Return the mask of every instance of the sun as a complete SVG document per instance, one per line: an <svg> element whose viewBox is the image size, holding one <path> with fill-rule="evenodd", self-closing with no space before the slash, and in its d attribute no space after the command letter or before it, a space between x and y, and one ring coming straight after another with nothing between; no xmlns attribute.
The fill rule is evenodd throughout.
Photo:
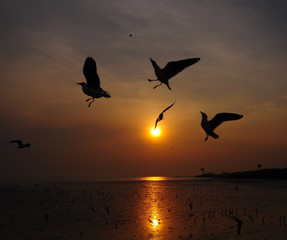
<svg viewBox="0 0 287 240"><path fill-rule="evenodd" d="M155 137L158 137L160 134L160 129L157 127L156 129L152 128L151 130L151 134Z"/></svg>

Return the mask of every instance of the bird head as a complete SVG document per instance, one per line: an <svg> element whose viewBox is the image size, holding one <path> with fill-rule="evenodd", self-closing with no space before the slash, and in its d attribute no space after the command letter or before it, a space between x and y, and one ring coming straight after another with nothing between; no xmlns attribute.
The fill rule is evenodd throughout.
<svg viewBox="0 0 287 240"><path fill-rule="evenodd" d="M85 86L87 84L84 82L79 82L81 83L76 83L82 86Z"/></svg>
<svg viewBox="0 0 287 240"><path fill-rule="evenodd" d="M200 113L201 113L203 118L206 117L207 119L207 117L206 113L200 111Z"/></svg>

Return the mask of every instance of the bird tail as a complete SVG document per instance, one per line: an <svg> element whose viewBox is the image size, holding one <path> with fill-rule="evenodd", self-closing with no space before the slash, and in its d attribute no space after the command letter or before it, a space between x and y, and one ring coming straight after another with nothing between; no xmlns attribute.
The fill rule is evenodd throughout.
<svg viewBox="0 0 287 240"><path fill-rule="evenodd" d="M111 96L109 93L103 90L102 89L103 97L110 98Z"/></svg>
<svg viewBox="0 0 287 240"><path fill-rule="evenodd" d="M171 89L168 82L166 84L169 90L171 90Z"/></svg>

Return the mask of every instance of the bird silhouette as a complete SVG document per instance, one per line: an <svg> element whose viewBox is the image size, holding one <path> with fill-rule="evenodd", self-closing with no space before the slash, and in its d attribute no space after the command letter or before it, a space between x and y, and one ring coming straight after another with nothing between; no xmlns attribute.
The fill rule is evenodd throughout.
<svg viewBox="0 0 287 240"><path fill-rule="evenodd" d="M18 144L17 148L25 148L25 147L29 148L30 147L30 143L22 144L24 143L20 140L13 140L9 142L12 143L17 143Z"/></svg>
<svg viewBox="0 0 287 240"><path fill-rule="evenodd" d="M150 60L154 68L155 74L157 78L158 79L152 80L153 79L148 79L148 81L160 81L160 84L159 84L152 88L154 88L154 89L161 85L162 83L166 84L169 89L171 90L171 89L169 85L169 79L173 77L186 68L196 63L201 59L199 58L192 58L176 61L172 61L167 63L167 65L163 68L161 69L157 64L151 57Z"/></svg>
<svg viewBox="0 0 287 240"><path fill-rule="evenodd" d="M262 164L259 164L257 166L259 170L262 166Z"/></svg>
<svg viewBox="0 0 287 240"><path fill-rule="evenodd" d="M213 131L219 126L219 125L226 121L229 121L241 119L244 116L239 114L233 113L220 113L216 114L214 118L209 121L208 122L207 116L206 114L200 111L202 115L202 118L201 125L203 129L206 133L206 137L204 141L206 141L208 140L208 136L210 136L216 139L220 137Z"/></svg>
<svg viewBox="0 0 287 240"><path fill-rule="evenodd" d="M205 170L204 168L200 168L200 169L202 172L203 174Z"/></svg>
<svg viewBox="0 0 287 240"><path fill-rule="evenodd" d="M161 112L156 120L154 129L156 129L158 122L162 120L163 118L163 113L173 106L175 103L175 102L166 108Z"/></svg>
<svg viewBox="0 0 287 240"><path fill-rule="evenodd" d="M108 92L104 91L100 86L100 79L97 73L97 68L96 61L91 57L87 57L84 64L83 69L83 73L86 79L87 84L86 82L76 83L82 86L82 91L87 95L91 97L86 100L88 103L91 99L92 100L88 105L89 108L91 104L94 100L96 98L104 97L109 98L111 97Z"/></svg>

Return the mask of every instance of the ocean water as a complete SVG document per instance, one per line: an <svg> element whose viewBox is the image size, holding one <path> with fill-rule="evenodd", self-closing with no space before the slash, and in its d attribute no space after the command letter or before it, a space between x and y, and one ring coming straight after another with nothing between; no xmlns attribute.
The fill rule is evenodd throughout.
<svg viewBox="0 0 287 240"><path fill-rule="evenodd" d="M66 182L8 185L0 186L0 239L76 239L80 240L97 239L205 239L211 240L220 239L264 239L287 239L287 181L261 180L230 180L208 179L170 178L136 178L131 179L90 182Z"/></svg>

